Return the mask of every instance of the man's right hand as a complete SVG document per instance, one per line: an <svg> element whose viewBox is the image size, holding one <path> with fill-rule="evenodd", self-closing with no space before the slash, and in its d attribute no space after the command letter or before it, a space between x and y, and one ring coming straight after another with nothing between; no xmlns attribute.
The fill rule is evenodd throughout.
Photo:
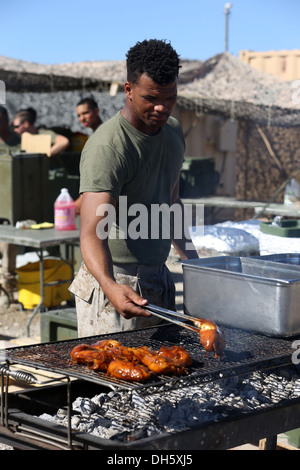
<svg viewBox="0 0 300 470"><path fill-rule="evenodd" d="M132 288L126 285L114 283L113 285L105 289L105 293L108 298L115 308L125 319L129 319L140 316L148 317L152 316L142 307L146 307L148 301L142 297L137 294Z"/></svg>

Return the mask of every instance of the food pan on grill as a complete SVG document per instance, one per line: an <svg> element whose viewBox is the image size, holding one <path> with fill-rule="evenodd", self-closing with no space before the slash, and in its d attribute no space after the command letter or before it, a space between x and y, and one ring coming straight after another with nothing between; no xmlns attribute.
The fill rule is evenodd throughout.
<svg viewBox="0 0 300 470"><path fill-rule="evenodd" d="M225 256L183 261L184 308L186 313L203 318L209 318L218 323L233 327L256 331L267 335L283 337L291 337L300 334L300 266L295 259L291 262L292 256L286 257L290 262L284 263L284 255L277 255L277 258L256 257L250 258Z"/></svg>

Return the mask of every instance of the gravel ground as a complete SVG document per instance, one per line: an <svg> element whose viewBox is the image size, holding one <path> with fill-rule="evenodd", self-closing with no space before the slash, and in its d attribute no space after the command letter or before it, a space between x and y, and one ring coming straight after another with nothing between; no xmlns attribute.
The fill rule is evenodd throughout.
<svg viewBox="0 0 300 470"><path fill-rule="evenodd" d="M9 306L3 305L4 301L4 297L0 296L0 341L9 341L18 338L27 337L27 324L32 314L32 310L23 310L21 305L17 303L13 303ZM30 327L30 337L34 342L39 339L40 333L40 320L39 315L36 315L32 321Z"/></svg>

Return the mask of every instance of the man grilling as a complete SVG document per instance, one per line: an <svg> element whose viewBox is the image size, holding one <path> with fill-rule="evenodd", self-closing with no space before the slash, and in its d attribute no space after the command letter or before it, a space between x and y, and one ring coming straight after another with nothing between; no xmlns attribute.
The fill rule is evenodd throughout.
<svg viewBox="0 0 300 470"><path fill-rule="evenodd" d="M170 228L168 236L164 219L158 222L158 227L154 226L153 208L164 205L182 207L179 197L179 178L185 150L184 136L179 122L170 116L176 102L179 66L179 56L169 43L159 40L146 40L136 44L127 52L127 80L124 87L126 99L124 108L111 119L102 124L89 139L82 152L80 167L80 190L82 194L80 240L83 263L70 289L76 296L79 337L102 334L145 327L160 322L143 309L148 302L164 308L175 310L175 287L170 273L165 265L172 242L181 259L198 258L196 251L182 229L180 236L176 238ZM109 239L104 227L109 224L111 212L116 216ZM166 224L174 229L175 224L183 225L183 216L179 221L175 218ZM137 206L142 214L139 219L136 210Z"/></svg>

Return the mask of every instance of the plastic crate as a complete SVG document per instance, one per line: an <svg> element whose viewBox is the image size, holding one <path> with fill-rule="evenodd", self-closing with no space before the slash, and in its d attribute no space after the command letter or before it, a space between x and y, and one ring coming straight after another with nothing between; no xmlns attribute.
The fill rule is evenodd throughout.
<svg viewBox="0 0 300 470"><path fill-rule="evenodd" d="M42 313L40 319L41 342L47 342L60 341L72 339L76 339L78 337L77 328L77 322L76 309L59 309Z"/></svg>
<svg viewBox="0 0 300 470"><path fill-rule="evenodd" d="M291 431L286 432L286 434L288 438L288 442L290 445L295 447L299 449L300 447L300 428L298 428Z"/></svg>

